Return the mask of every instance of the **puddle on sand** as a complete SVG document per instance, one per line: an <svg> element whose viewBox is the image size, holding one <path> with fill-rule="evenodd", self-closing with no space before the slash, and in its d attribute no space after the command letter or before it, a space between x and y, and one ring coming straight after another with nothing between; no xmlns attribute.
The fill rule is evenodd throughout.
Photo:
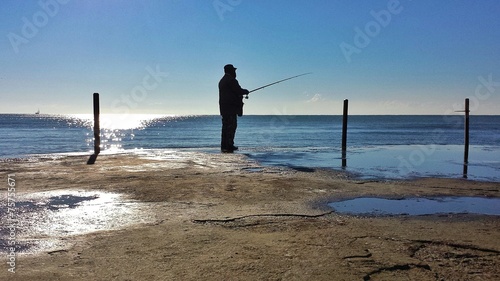
<svg viewBox="0 0 500 281"><path fill-rule="evenodd" d="M327 204L339 213L358 215L370 215L374 216L387 215L423 215L459 213L494 215L500 215L500 198L463 197L438 197L434 198L414 198L394 199L372 198L357 198L349 200L334 202Z"/></svg>
<svg viewBox="0 0 500 281"><path fill-rule="evenodd" d="M68 236L86 234L94 231L119 229L135 224L151 222L155 219L154 215L147 211L147 204L127 199L120 194L95 191L58 190L28 194L17 194L15 207L9 209L5 205L0 205L0 218L3 226L0 232L0 252L5 251L11 246L12 241L15 241L16 253L35 253L55 249L66 248Z"/></svg>

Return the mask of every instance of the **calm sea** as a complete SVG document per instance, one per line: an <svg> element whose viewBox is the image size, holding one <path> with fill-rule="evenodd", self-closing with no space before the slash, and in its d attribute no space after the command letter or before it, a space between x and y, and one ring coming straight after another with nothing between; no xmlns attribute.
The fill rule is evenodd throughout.
<svg viewBox="0 0 500 281"><path fill-rule="evenodd" d="M342 116L282 116L270 115L266 116L242 116L239 120L235 142L240 148L239 152L265 165L276 165L299 168L313 168L343 169L362 178L405 178L434 176L458 178L462 177L464 142L464 117L459 115L449 116L349 116L346 167L342 168L341 145ZM108 152L162 150L160 149L193 150L219 154L221 116L183 116L131 115L101 115L102 150ZM91 153L93 149L92 115L48 115L0 114L0 159L24 157L36 154L75 153ZM500 116L470 116L470 144L468 178L480 180L500 181Z"/></svg>

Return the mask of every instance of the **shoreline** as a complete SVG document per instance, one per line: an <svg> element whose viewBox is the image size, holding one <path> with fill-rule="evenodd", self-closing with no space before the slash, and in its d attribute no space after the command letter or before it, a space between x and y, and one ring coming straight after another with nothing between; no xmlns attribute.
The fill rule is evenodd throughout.
<svg viewBox="0 0 500 281"><path fill-rule="evenodd" d="M283 148L259 151L254 148L245 148L233 154L242 155L262 166L269 167L277 167L307 172L312 172L316 170L324 170L336 173L343 173L350 178L360 180L397 181L401 180L408 181L429 178L456 179L462 179L485 182L500 182L500 174L494 176L495 172L500 172L498 164L500 164L491 153L490 146L483 146L471 145L470 149L480 154L468 161L469 171L467 179L462 177L463 164L460 158L449 156L457 154L462 157L462 146L458 145L385 145L381 146L361 147L351 147L348 152L347 167L341 167L340 150L323 151L312 148L313 152L302 155L304 148ZM143 157L148 156L162 158L170 155L195 153L220 154L218 147L185 148L173 147L164 148L140 148L104 150L98 156L126 155ZM74 152L52 153L22 155L18 157L0 157L0 163L22 161L35 161L68 157L90 156L92 151ZM380 161L386 163L381 166ZM484 159L478 162L478 158Z"/></svg>
<svg viewBox="0 0 500 281"><path fill-rule="evenodd" d="M115 155L100 155L94 165L86 165L87 156L70 156L29 162L0 162L1 175L15 174L18 195L46 191L84 191L122 194L126 199L144 204L142 210L149 213L152 219L123 228L62 237L67 246L44 251L35 256L19 255L15 276L17 280L160 280L171 279L194 280L218 280L235 277L241 280L311 279L318 280L331 280L332 276L345 280L369 278L410 278L424 280L438 276L447 280L466 280L463 276L497 279L500 275L500 216L462 214L450 215L369 217L344 215L333 212L322 203L335 199L373 196L382 198L421 197L454 195L500 198L500 183L479 181L429 178L407 181L378 181L351 179L341 172L319 169L307 172L278 167L263 166L241 154L214 154L199 152L161 154L155 157L125 154ZM0 279L13 277L7 268L3 255Z"/></svg>

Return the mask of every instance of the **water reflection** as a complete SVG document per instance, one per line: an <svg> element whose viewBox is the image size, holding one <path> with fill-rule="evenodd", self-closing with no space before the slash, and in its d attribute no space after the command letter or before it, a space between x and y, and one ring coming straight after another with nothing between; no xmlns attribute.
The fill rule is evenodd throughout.
<svg viewBox="0 0 500 281"><path fill-rule="evenodd" d="M328 205L340 213L370 215L427 215L445 213L445 214L456 213L464 213L494 215L500 215L500 198L462 197L438 197L436 198L409 198L399 199L367 198L360 198L330 203Z"/></svg>
<svg viewBox="0 0 500 281"><path fill-rule="evenodd" d="M6 206L0 206L0 218L2 222L7 221L15 227L16 235L16 253L31 253L64 246L65 237L73 235L79 235L101 230L110 230L123 228L135 224L153 221L154 215L145 210L149 208L143 203L126 199L121 195L116 193L63 190L56 191L42 192L18 196L15 209L11 209L15 214L15 220L7 220ZM9 232L1 230L0 235L0 252L7 247L9 237Z"/></svg>

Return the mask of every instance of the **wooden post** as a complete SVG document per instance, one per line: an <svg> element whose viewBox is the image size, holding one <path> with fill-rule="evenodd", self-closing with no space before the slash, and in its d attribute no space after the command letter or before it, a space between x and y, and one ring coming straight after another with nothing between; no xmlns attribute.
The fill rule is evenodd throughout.
<svg viewBox="0 0 500 281"><path fill-rule="evenodd" d="M348 113L348 99L345 99L343 105L343 116L342 135L342 167L346 167L347 161L346 157L347 137L347 133Z"/></svg>
<svg viewBox="0 0 500 281"><path fill-rule="evenodd" d="M93 97L93 102L94 122L94 140L95 138L94 145L94 154L97 154L96 155L100 153L100 113L99 94L94 92Z"/></svg>
<svg viewBox="0 0 500 281"><path fill-rule="evenodd" d="M88 164L94 164L98 155L100 152L100 111L99 98L99 94L94 92L93 97L93 102L94 124L94 153L89 159L87 163Z"/></svg>
<svg viewBox="0 0 500 281"><path fill-rule="evenodd" d="M469 145L469 100L467 97L465 100L465 110L464 139L464 155L463 174L463 178L467 178L468 169L468 165Z"/></svg>

